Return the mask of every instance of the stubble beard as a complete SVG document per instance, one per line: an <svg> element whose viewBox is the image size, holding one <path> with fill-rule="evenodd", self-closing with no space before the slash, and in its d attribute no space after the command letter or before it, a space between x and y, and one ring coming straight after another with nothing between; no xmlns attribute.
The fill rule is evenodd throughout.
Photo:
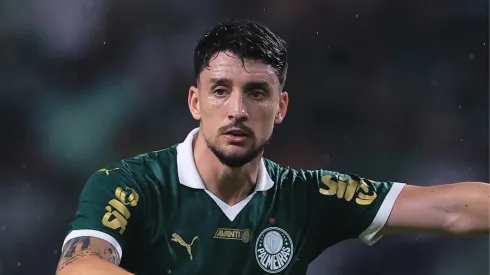
<svg viewBox="0 0 490 275"><path fill-rule="evenodd" d="M222 164L231 168L239 168L250 162L262 153L262 152L269 141L269 139L248 151L242 154L231 154L220 148L214 144L210 143L208 139L204 137L207 146Z"/></svg>

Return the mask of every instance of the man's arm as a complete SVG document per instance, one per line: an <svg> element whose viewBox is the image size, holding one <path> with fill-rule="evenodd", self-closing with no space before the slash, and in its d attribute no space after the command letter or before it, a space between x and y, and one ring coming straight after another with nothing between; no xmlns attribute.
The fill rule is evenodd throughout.
<svg viewBox="0 0 490 275"><path fill-rule="evenodd" d="M57 269L56 275L128 275L132 274L117 266L120 262L120 257L118 251L108 242L95 237L79 237L70 240L65 244Z"/></svg>
<svg viewBox="0 0 490 275"><path fill-rule="evenodd" d="M428 231L434 231L460 235L477 234L490 233L490 185L485 183L477 182L461 182L458 183L427 187L408 185L402 190L394 205L386 225L382 230L382 234L413 233Z"/></svg>
<svg viewBox="0 0 490 275"><path fill-rule="evenodd" d="M57 270L57 275L126 275L131 274L118 267L126 245L129 241L128 234L144 222L143 200L139 196L139 187L134 178L129 166L124 162L117 162L95 172L88 180L81 193L74 221L69 225L69 232L64 241L61 258Z"/></svg>

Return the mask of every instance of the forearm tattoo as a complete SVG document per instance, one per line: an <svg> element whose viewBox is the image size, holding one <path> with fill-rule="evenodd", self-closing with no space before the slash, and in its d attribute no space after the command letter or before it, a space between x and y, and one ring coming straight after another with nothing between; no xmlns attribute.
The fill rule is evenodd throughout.
<svg viewBox="0 0 490 275"><path fill-rule="evenodd" d="M104 249L103 255L105 256L103 258L114 264L119 265L120 261L119 254L116 250L111 248L106 248L108 249Z"/></svg>
<svg viewBox="0 0 490 275"><path fill-rule="evenodd" d="M71 240L66 243L62 254L59 263L56 274L57 274L62 270L76 261L88 256L95 256L101 259L103 259L117 265L120 263L120 259L119 254L116 249L113 248L112 245L102 240L97 239L92 237L79 237Z"/></svg>

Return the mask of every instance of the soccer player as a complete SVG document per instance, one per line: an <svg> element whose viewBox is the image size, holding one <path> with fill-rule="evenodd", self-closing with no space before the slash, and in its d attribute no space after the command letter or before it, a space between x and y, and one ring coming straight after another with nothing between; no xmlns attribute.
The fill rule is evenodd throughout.
<svg viewBox="0 0 490 275"><path fill-rule="evenodd" d="M144 154L117 162L100 169L91 176L81 194L75 218L66 237L57 271L58 275L189 274L305 274L309 263L327 248L343 240L357 237L370 246L384 235L400 232L437 231L455 234L489 233L489 185L485 183L467 182L428 187L421 187L395 182L372 181L355 175L323 170L296 170L283 167L261 156L275 126L284 120L288 106L288 93L283 91L288 65L285 41L262 25L246 21L219 24L205 34L194 49L194 66L197 85L189 88L188 105L193 118L199 122L199 128L192 130L184 141L169 148Z"/></svg>

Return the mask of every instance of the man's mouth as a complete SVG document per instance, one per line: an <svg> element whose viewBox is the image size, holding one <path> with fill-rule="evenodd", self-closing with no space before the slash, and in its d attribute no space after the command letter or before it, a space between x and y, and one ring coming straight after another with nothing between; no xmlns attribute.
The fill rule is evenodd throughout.
<svg viewBox="0 0 490 275"><path fill-rule="evenodd" d="M247 141L251 135L248 131L245 131L241 129L237 128L234 128L224 132L224 136L228 141L231 144L237 144L235 145L241 144Z"/></svg>
<svg viewBox="0 0 490 275"><path fill-rule="evenodd" d="M249 136L248 132L245 131L240 129L232 129L227 131L226 130L225 135L229 135L241 137L245 137Z"/></svg>

